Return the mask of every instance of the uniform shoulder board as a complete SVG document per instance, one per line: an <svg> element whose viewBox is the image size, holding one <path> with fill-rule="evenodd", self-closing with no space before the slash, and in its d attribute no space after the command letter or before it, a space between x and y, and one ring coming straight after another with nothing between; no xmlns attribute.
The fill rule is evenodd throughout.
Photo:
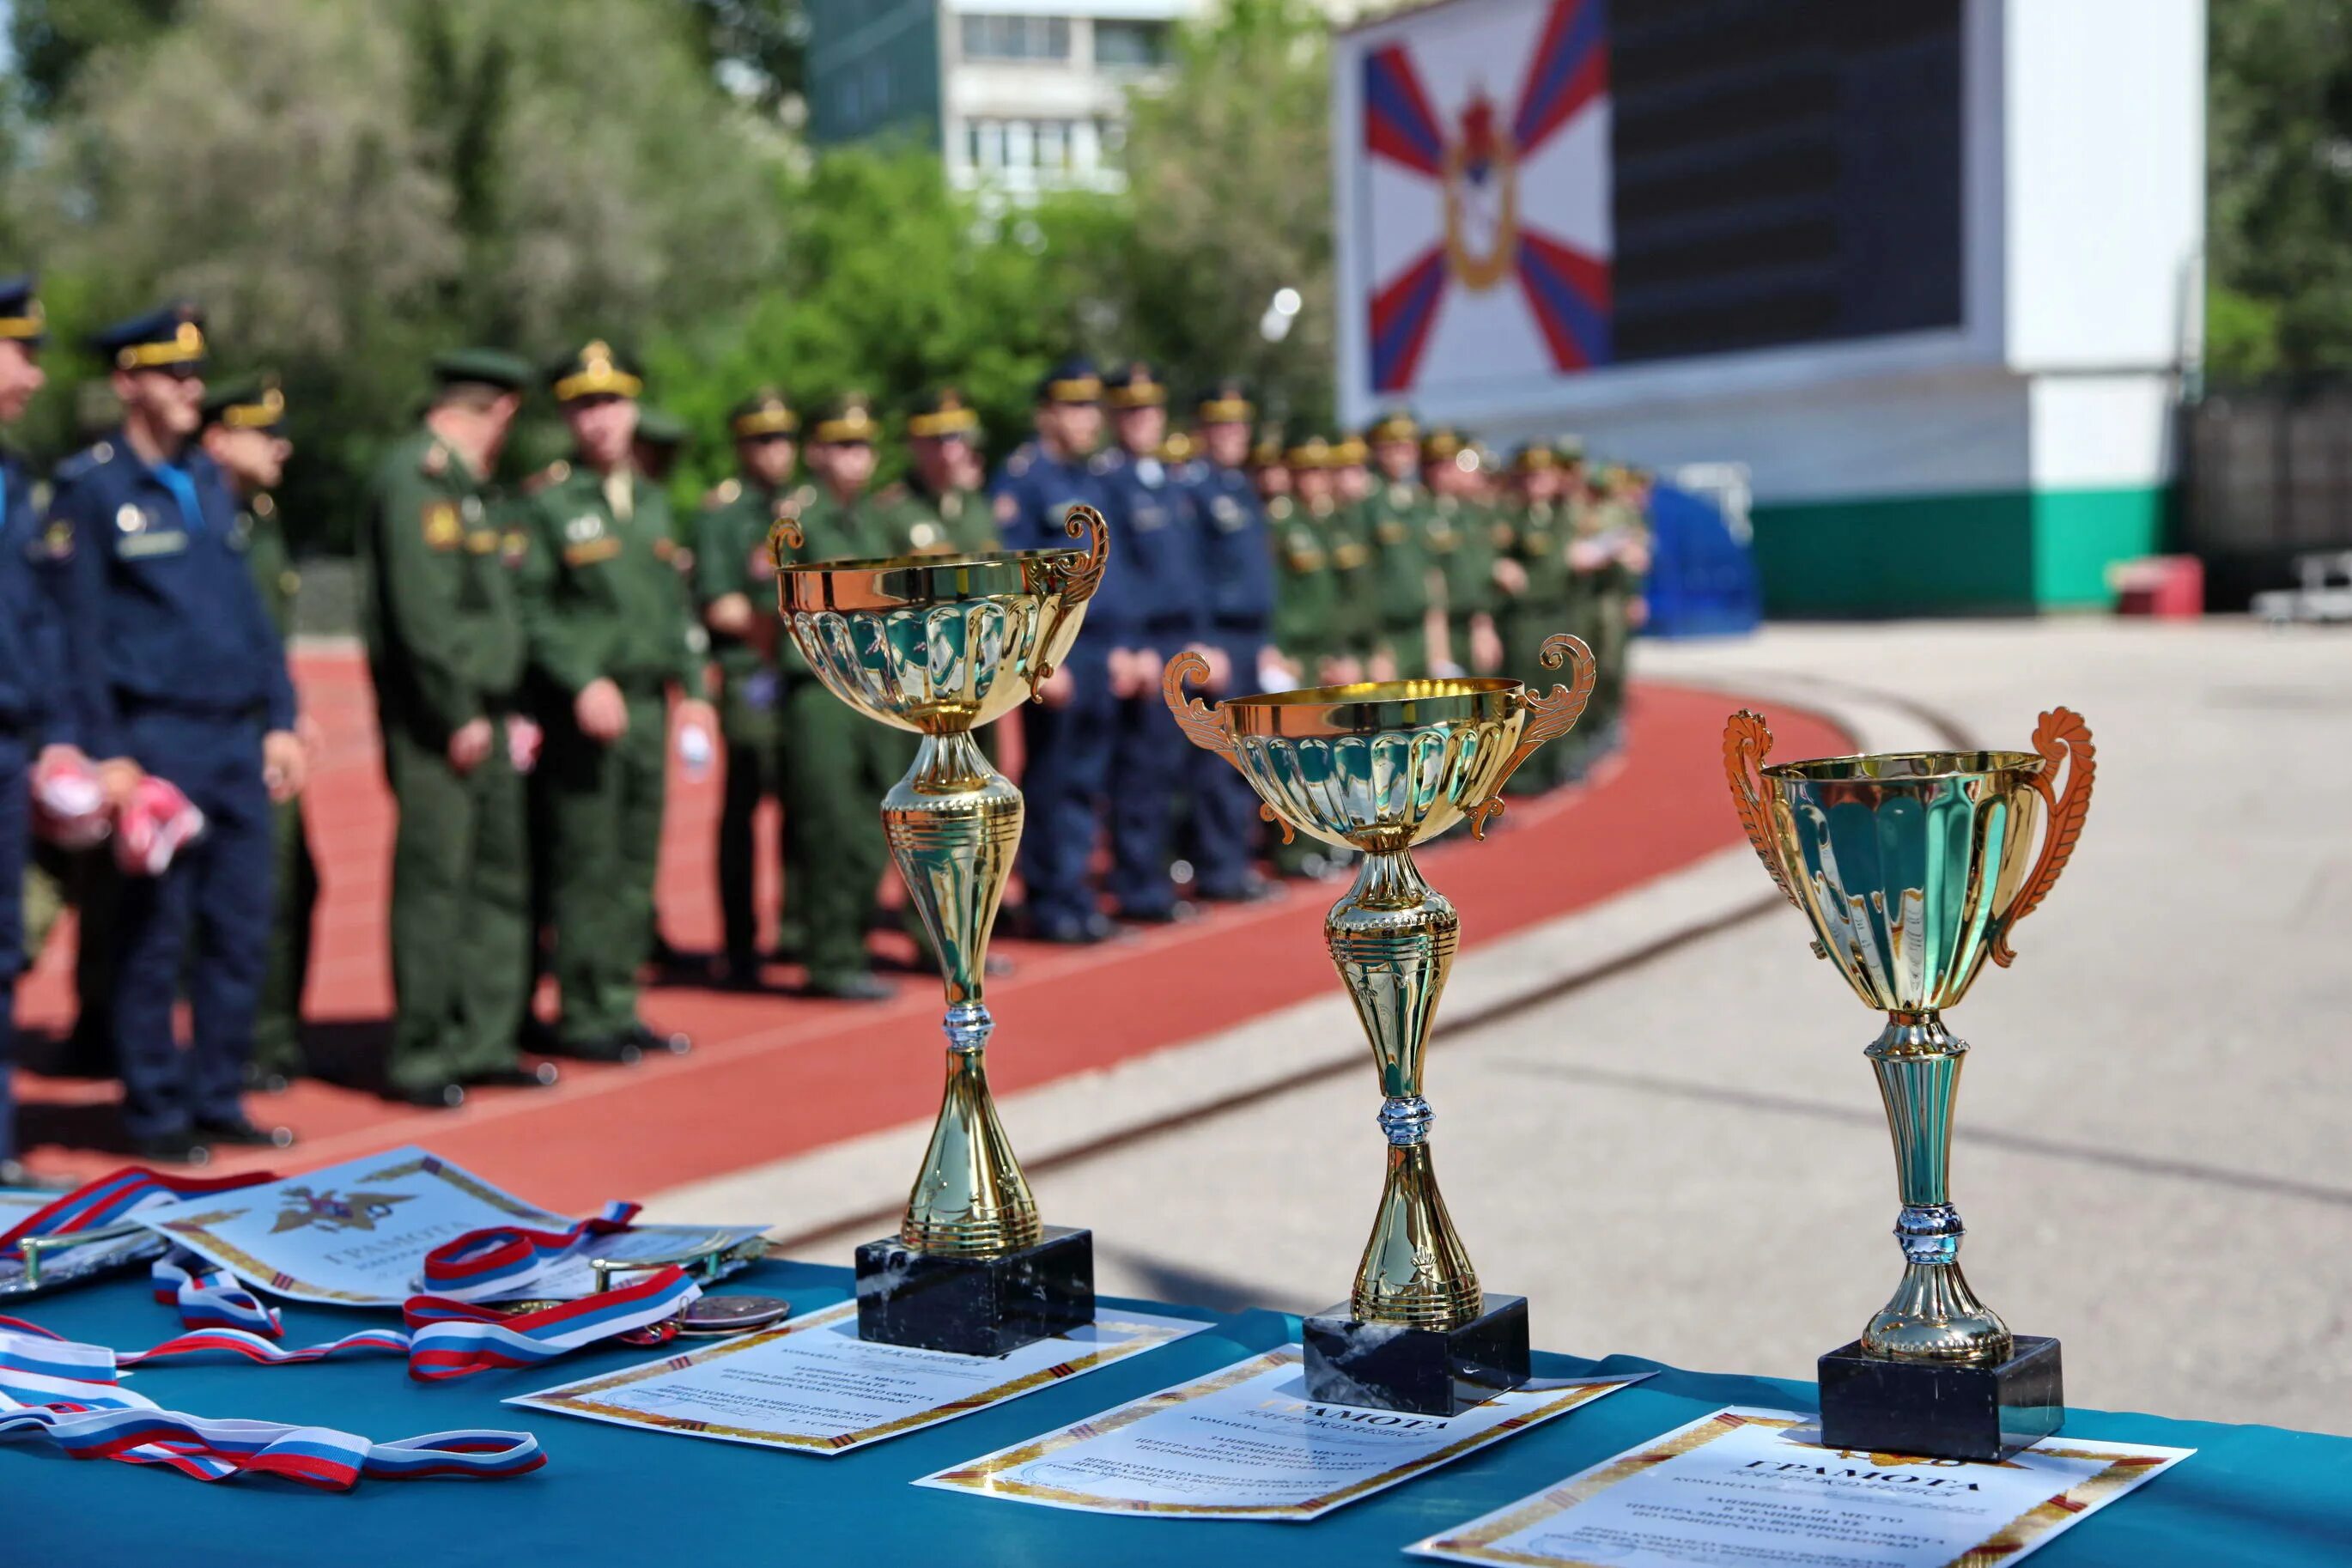
<svg viewBox="0 0 2352 1568"><path fill-rule="evenodd" d="M701 499L700 506L706 510L730 504L740 498L742 488L739 479L730 478L709 489Z"/></svg>
<svg viewBox="0 0 2352 1568"><path fill-rule="evenodd" d="M787 500L795 516L815 503L817 493L813 485L803 484L793 492Z"/></svg>
<svg viewBox="0 0 2352 1568"><path fill-rule="evenodd" d="M68 458L57 466L54 476L58 481L77 480L111 459L114 452L110 442L101 441Z"/></svg>
<svg viewBox="0 0 2352 1568"><path fill-rule="evenodd" d="M448 461L447 450L436 440L427 444L420 461L420 469L425 476L437 478L446 472Z"/></svg>
<svg viewBox="0 0 2352 1568"><path fill-rule="evenodd" d="M551 487L562 483L571 476L568 461L558 459L523 480L522 489L527 495L536 495Z"/></svg>
<svg viewBox="0 0 2352 1568"><path fill-rule="evenodd" d="M1029 468L1031 460L1028 448L1025 447L1015 451L1006 461L1005 471L1008 475L1018 476L1025 474Z"/></svg>

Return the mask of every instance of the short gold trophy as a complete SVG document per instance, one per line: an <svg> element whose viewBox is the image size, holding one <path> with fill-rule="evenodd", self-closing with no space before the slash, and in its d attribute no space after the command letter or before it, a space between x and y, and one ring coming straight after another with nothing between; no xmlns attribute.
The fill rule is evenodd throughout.
<svg viewBox="0 0 2352 1568"><path fill-rule="evenodd" d="M1485 1293L1440 1194L1428 1141L1434 1113L1421 1094L1424 1055L1434 1014L1454 955L1461 924L1454 906L1422 878L1411 851L1465 819L1481 838L1509 776L1539 744L1571 729L1591 696L1596 665L1581 640L1558 635L1541 649L1548 668L1573 658L1572 684L1538 697L1515 679L1442 679L1355 684L1227 699L1212 710L1183 691L1209 668L1198 654L1181 654L1164 671L1163 697L1191 741L1226 757L1250 783L1287 839L1297 831L1363 852L1353 884L1326 916L1326 942L1370 1042L1385 1098L1377 1121L1388 1141L1386 1185L1349 1301L1305 1321L1307 1389L1317 1400L1453 1415L1529 1378L1530 1355L1526 1298Z"/></svg>
<svg viewBox="0 0 2352 1568"><path fill-rule="evenodd" d="M898 1236L856 1249L856 1294L861 1338L965 1353L996 1355L1094 1319L1092 1233L1045 1225L992 1104L983 1056L993 1025L983 998L987 946L1024 825L1023 795L984 756L971 733L1027 700L1067 653L1108 563L1108 532L1100 514L1074 506L1065 528L1085 549L794 563L777 552L779 608L792 636L827 689L865 715L921 736L910 771L887 794L881 813L890 853L939 957L945 985L948 1071L944 1099ZM798 548L798 529L782 522L778 541Z"/></svg>
<svg viewBox="0 0 2352 1568"><path fill-rule="evenodd" d="M1863 1002L1887 1014L1887 1025L1868 1049L1892 1128L1901 1207L1895 1232L1906 1258L1902 1284L1858 1340L1819 1359L1824 1439L1831 1447L1965 1459L1999 1459L2058 1429L2064 1406L2058 1341L2014 1334L1973 1292L1958 1262L1964 1228L1948 1191L1950 1128L1966 1044L1948 1031L1940 1015L1962 999L1988 956L2006 968L2014 928L2043 900L2067 863L2088 813L2095 752L2084 721L2063 707L2042 715L2032 750L1871 754L1764 765L1772 740L1762 718L1743 710L1727 721L1723 751L1735 803L1751 842L1776 883L1813 924L1815 955L1833 960ZM2055 779L2071 757L2063 794ZM2039 856L2029 854L2041 824Z"/></svg>

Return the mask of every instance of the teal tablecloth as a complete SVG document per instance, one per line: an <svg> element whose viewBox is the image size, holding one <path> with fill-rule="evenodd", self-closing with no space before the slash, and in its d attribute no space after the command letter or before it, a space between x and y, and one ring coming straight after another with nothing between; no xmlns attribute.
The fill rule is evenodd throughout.
<svg viewBox="0 0 2352 1568"><path fill-rule="evenodd" d="M320 1424L383 1441L460 1426L530 1429L550 1456L543 1470L510 1482L367 1482L345 1495L249 1477L205 1486L157 1468L68 1459L34 1442L0 1442L0 1563L14 1568L329 1564L335 1568L445 1568L477 1563L542 1568L704 1562L741 1565L1076 1564L1412 1563L1401 1549L1727 1404L1815 1409L1811 1384L1662 1368L1650 1381L1311 1523L1161 1521L1085 1514L909 1487L910 1480L1295 1337L1297 1320L1265 1311L1229 1317L1139 1301L1127 1305L1215 1321L1213 1330L974 1415L831 1458L642 1432L500 1405L499 1399L646 1359L642 1348L580 1353L546 1367L420 1386L390 1357L268 1368L225 1360L140 1370L131 1385L163 1405L194 1414ZM2352 1563L2352 1440L2273 1428L2070 1410L2068 1435L2198 1448L2198 1455L2041 1550L2033 1568ZM68 1337L131 1351L160 1341L177 1321L149 1297L142 1276L7 1309ZM845 1269L766 1263L720 1288L787 1295L802 1311L842 1299ZM296 1307L286 1311L289 1343L317 1342L375 1316ZM1542 1374L1656 1368L1650 1361L1544 1356Z"/></svg>

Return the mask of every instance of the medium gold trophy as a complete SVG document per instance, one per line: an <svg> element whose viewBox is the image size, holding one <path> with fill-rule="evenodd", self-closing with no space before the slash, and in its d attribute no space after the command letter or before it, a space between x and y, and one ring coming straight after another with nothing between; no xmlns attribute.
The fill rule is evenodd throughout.
<svg viewBox="0 0 2352 1568"><path fill-rule="evenodd" d="M1099 512L1072 507L1065 529L1084 549L793 563L776 550L780 614L823 685L862 714L921 736L910 770L884 797L882 818L890 853L939 957L945 984L948 1071L944 1099L898 1237L862 1245L856 1255L860 1336L869 1340L975 1354L995 1354L1093 1321L1091 1232L1045 1226L997 1114L986 1079L985 1050L993 1025L983 998L987 944L1024 826L1022 794L987 761L971 732L1029 700L1067 654L1108 563L1108 531ZM798 527L779 522L776 541L799 548Z"/></svg>
<svg viewBox="0 0 2352 1568"><path fill-rule="evenodd" d="M1871 754L1764 765L1772 739L1761 717L1743 710L1727 721L1723 754L1736 805L1749 839L1774 881L1813 924L1815 955L1834 961L1859 998L1888 1017L1866 1053L1875 1069L1894 1142L1901 1207L1895 1232L1906 1258L1902 1283L1857 1341L1819 1358L1824 1440L1832 1447L1965 1459L1999 1459L2058 1429L2064 1402L2058 1341L2014 1334L1974 1293L1958 1262L1964 1227L1948 1194L1949 1132L1966 1044L1948 1031L1940 1015L1963 998L1988 956L2003 968L2014 961L2010 937L2047 895L2069 860L2089 809L2095 768L2091 733L2080 717L2062 707L2042 714L2031 750ZM2028 853L2045 817L2038 857Z"/></svg>
<svg viewBox="0 0 2352 1568"><path fill-rule="evenodd" d="M1370 1042L1385 1098L1378 1120L1389 1143L1386 1184L1349 1301L1305 1322L1307 1391L1315 1399L1436 1415L1454 1415L1529 1378L1527 1299L1485 1293L1440 1195L1428 1140L1434 1114L1420 1091L1428 1035L1456 949L1460 922L1454 906L1422 878L1411 851L1465 819L1481 838L1510 774L1539 744L1571 729L1591 698L1596 669L1591 651L1575 637L1555 636L1541 649L1548 668L1573 658L1571 685L1538 697L1515 679L1445 679L1355 684L1227 699L1213 710L1183 690L1209 669L1200 654L1182 653L1166 668L1162 694L1192 742L1225 756L1250 783L1287 840L1297 832L1363 852L1353 884L1326 917L1326 942Z"/></svg>

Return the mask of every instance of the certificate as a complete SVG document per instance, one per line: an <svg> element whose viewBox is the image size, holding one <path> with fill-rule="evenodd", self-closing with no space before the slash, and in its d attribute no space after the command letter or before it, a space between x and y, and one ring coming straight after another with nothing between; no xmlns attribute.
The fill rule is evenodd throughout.
<svg viewBox="0 0 2352 1568"><path fill-rule="evenodd" d="M1110 1364L1204 1329L1207 1323L1139 1313L1103 1311L1093 1323L992 1358L866 1342L858 1338L855 1301L819 1311L787 1327L744 1335L706 1349L508 1400L507 1404L654 1430L829 1456L964 1415Z"/></svg>
<svg viewBox="0 0 2352 1568"><path fill-rule="evenodd" d="M915 1484L1079 1510L1188 1518L1307 1521L1485 1447L1649 1375L1546 1381L1504 1393L1460 1415L1441 1417L1316 1402L1306 1395L1300 1346L1288 1344L1013 1447L926 1478Z"/></svg>
<svg viewBox="0 0 2352 1568"><path fill-rule="evenodd" d="M136 1211L137 1222L256 1286L295 1300L342 1306L398 1306L417 1291L426 1253L461 1235L497 1226L563 1232L573 1221L530 1205L418 1148L407 1147L289 1178ZM636 1226L626 1232L584 1237L574 1250L515 1285L509 1298L574 1299L594 1289L590 1258L672 1258L703 1244L711 1251L758 1237L760 1227Z"/></svg>
<svg viewBox="0 0 2352 1568"><path fill-rule="evenodd" d="M1817 1417L1733 1406L1697 1420L1537 1494L1409 1548L1415 1553L1471 1563L1622 1568L1944 1568L1948 1563L2011 1562L2191 1454L2194 1450L2052 1437L1998 1463L1928 1459L1820 1447Z"/></svg>

